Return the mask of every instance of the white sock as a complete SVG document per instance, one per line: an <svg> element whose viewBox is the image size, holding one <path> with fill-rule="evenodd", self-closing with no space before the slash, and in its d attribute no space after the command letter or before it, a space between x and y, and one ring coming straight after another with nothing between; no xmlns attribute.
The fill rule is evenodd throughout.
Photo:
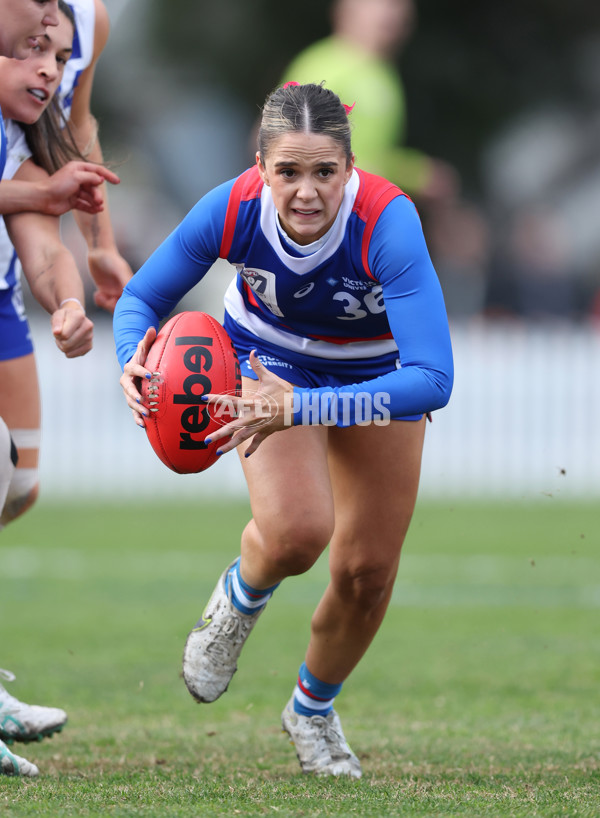
<svg viewBox="0 0 600 818"><path fill-rule="evenodd" d="M2 418L0 418L0 510L3 509L12 477L14 473L16 462L16 451L8 428Z"/></svg>

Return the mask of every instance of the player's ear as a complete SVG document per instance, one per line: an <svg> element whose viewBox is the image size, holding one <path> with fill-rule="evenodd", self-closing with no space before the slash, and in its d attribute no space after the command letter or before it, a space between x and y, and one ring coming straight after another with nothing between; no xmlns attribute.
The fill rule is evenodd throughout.
<svg viewBox="0 0 600 818"><path fill-rule="evenodd" d="M353 152L350 159L347 163L346 169L345 173L344 184L347 184L351 177L354 169L355 161L355 155Z"/></svg>
<svg viewBox="0 0 600 818"><path fill-rule="evenodd" d="M256 163L262 180L265 185L269 186L269 183L266 169L263 163L261 156L260 151L256 151Z"/></svg>

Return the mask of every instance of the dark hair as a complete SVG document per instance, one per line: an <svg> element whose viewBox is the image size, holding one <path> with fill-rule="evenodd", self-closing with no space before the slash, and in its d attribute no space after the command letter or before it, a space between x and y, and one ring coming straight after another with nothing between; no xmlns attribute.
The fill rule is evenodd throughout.
<svg viewBox="0 0 600 818"><path fill-rule="evenodd" d="M51 174L73 159L85 159L77 147L73 136L59 104L57 91L49 105L37 121L33 124L25 123L19 123L23 131L34 162L42 167ZM71 23L75 32L75 18L71 7L63 0L59 0L58 7Z"/></svg>
<svg viewBox="0 0 600 818"><path fill-rule="evenodd" d="M72 24L74 29L76 29L76 25L74 12L71 6L64 0L58 0L58 7L59 11L63 13Z"/></svg>
<svg viewBox="0 0 600 818"><path fill-rule="evenodd" d="M272 92L267 98L263 107L261 122L258 134L258 148L263 162L272 142L283 134L293 132L302 132L328 135L341 145L348 162L352 160L351 137L351 129L346 110L336 94L322 85L312 84L286 84Z"/></svg>

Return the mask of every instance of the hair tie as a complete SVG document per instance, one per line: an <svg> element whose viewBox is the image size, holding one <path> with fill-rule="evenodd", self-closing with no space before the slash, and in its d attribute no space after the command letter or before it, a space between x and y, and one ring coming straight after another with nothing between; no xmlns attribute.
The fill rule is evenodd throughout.
<svg viewBox="0 0 600 818"><path fill-rule="evenodd" d="M300 83L293 81L287 81L281 88L286 89L292 87L299 87ZM342 103L342 104L347 116L351 113L355 106L356 102L354 102L351 106Z"/></svg>

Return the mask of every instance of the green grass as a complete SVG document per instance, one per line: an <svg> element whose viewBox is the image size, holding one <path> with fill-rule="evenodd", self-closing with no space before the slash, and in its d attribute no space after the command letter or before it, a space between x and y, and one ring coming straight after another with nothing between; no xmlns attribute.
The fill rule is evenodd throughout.
<svg viewBox="0 0 600 818"><path fill-rule="evenodd" d="M23 700L66 707L70 718L64 733L40 744L13 747L41 767L39 780L0 778L0 816L336 816L600 816L600 513L596 506L546 499L534 504L420 504L411 528L392 605L371 650L346 685L337 705L347 735L364 766L362 781L314 780L301 776L293 750L280 731L279 714L291 692L306 644L310 615L328 577L324 558L308 574L282 584L248 643L229 691L213 705L194 705L179 675L182 646L226 562L237 553L239 534L249 514L245 504L203 506L69 507L42 504L2 533L0 543L1 665L16 671L18 678L8 689Z"/></svg>

